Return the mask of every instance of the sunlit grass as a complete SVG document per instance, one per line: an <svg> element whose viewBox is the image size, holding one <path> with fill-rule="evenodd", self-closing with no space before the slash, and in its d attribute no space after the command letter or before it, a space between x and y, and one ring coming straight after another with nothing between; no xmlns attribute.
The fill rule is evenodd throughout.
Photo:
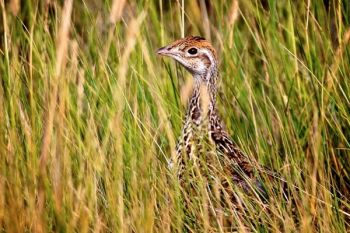
<svg viewBox="0 0 350 233"><path fill-rule="evenodd" d="M266 232L344 232L350 229L349 177L350 167L350 46L350 4L346 1L331 1L327 7L323 1L210 1L187 1L183 7L181 1L63 1L1 1L0 52L0 225L0 232L213 232L228 231L222 223L226 213L232 224L232 230ZM167 167L167 160L173 156L176 139L180 133L191 77L174 62L158 58L155 53L156 49L182 36L182 32L186 35L201 35L211 40L218 51L220 60L220 73L218 105L222 117L233 139L252 160L278 172L288 184L291 200L286 202L267 182L270 196L268 207L258 199L237 191L243 202L219 216L212 211L219 195L205 186L205 177L196 177L193 195L183 194L176 177Z"/></svg>

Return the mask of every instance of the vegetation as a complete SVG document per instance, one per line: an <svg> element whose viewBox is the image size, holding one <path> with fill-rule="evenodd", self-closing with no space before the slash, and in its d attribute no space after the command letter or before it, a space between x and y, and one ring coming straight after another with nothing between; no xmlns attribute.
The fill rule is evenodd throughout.
<svg viewBox="0 0 350 233"><path fill-rule="evenodd" d="M258 162L280 173L291 188L292 204L271 193L268 211L264 205L245 199L241 211L233 211L234 227L237 231L278 232L345 232L350 230L350 79L350 2L330 0L287 1L264 0L258 1L160 1L143 0L137 1L114 0L95 1L91 0L39 1L1 0L0 41L0 232L219 232L225 230L218 224L212 222L200 200L194 195L192 204L184 206L178 181L168 169L166 160L173 156L177 137L180 132L191 76L170 59L164 60L156 56L155 49L185 35L201 35L212 41L219 53L221 75L218 105L224 121L234 141ZM184 212L184 208L201 216L194 220Z"/></svg>

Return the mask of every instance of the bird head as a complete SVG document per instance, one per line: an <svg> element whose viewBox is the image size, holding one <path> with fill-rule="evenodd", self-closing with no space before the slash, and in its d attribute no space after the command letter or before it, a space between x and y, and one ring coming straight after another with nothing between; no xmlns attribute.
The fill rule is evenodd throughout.
<svg viewBox="0 0 350 233"><path fill-rule="evenodd" d="M208 72L212 68L217 66L217 57L216 52L212 45L208 41L202 37L196 36L189 36L182 39L177 40L172 43L168 45L158 49L157 54L170 57L174 59L187 69L193 75L204 77L206 77Z"/></svg>

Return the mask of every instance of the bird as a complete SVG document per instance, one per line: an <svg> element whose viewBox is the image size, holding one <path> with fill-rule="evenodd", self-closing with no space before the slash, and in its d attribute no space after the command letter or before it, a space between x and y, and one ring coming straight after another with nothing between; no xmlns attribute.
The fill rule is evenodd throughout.
<svg viewBox="0 0 350 233"><path fill-rule="evenodd" d="M218 153L222 156L222 160L226 166L225 170L230 170L231 179L234 184L246 190L250 189L251 185L257 184L260 186L257 181L251 181L254 177L254 166L247 156L231 139L218 113L216 105L217 86L219 78L218 65L218 56L216 51L209 41L200 36L187 36L157 50L158 55L164 56L172 58L182 65L186 70L192 74L194 83L191 97L189 98L187 110L184 121L181 135L176 146L176 161L171 163L176 163L180 173L184 166L186 166L186 160L190 160L194 157L196 152L200 152L202 147L200 139L208 135L208 144L213 146ZM207 135L200 135L204 132Z"/></svg>

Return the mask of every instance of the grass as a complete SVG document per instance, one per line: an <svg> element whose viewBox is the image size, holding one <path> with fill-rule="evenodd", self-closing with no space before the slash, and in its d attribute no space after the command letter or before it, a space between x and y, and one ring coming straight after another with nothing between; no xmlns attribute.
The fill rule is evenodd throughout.
<svg viewBox="0 0 350 233"><path fill-rule="evenodd" d="M234 228L239 231L270 232L348 232L350 228L350 129L350 20L350 5L348 1L281 1L270 0L258 1L191 1L71 1L1 1L0 52L0 232L219 232L225 230L219 223L213 221L204 205L210 201L202 181L198 179L198 192L189 205L184 206L178 182L167 168L167 159L174 155L176 139L180 133L190 75L172 61L158 58L154 50L184 35L201 35L211 40L219 52L221 76L218 104L225 123L234 141L254 160L280 173L291 188L294 206L275 194L271 194L269 212L262 205L245 196L241 211L230 210ZM194 221L186 211L198 216Z"/></svg>

